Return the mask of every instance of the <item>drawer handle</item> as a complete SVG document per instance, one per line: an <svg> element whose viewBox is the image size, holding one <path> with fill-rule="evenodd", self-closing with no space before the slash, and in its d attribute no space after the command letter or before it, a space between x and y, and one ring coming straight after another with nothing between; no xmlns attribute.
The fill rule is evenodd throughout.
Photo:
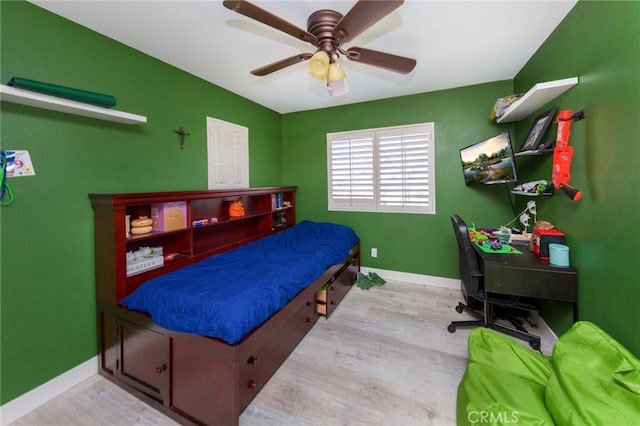
<svg viewBox="0 0 640 426"><path fill-rule="evenodd" d="M306 320L307 323L311 323L314 322L313 318L311 317L307 317Z"/></svg>
<svg viewBox="0 0 640 426"><path fill-rule="evenodd" d="M248 387L253 390L256 390L258 385L258 383L254 380L250 380L248 384Z"/></svg>
<svg viewBox="0 0 640 426"><path fill-rule="evenodd" d="M254 366L257 365L258 361L258 358L253 356L250 356L247 361L247 363Z"/></svg>
<svg viewBox="0 0 640 426"><path fill-rule="evenodd" d="M336 305L336 301L335 300L331 300L330 303L332 305Z"/></svg>
<svg viewBox="0 0 640 426"><path fill-rule="evenodd" d="M165 364L162 365L156 368L156 374L160 374L167 369L167 365Z"/></svg>
<svg viewBox="0 0 640 426"><path fill-rule="evenodd" d="M307 301L306 303L306 307L307 306L309 307L313 305L313 302L309 301Z"/></svg>
<svg viewBox="0 0 640 426"><path fill-rule="evenodd" d="M333 284L331 287L330 285L330 290L333 291L337 290L336 289L336 288Z"/></svg>

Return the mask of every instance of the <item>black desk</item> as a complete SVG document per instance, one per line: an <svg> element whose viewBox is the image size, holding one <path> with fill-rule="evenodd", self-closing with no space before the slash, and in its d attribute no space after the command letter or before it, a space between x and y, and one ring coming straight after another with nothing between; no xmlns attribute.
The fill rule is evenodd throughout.
<svg viewBox="0 0 640 426"><path fill-rule="evenodd" d="M484 274L484 283L485 291L489 293L503 294L541 299L569 302L573 304L573 313L574 321L578 321L578 297L577 270L572 267L553 267L546 261L540 259L525 246L516 246L523 254L503 254L485 253L474 244L475 251L478 255L479 265Z"/></svg>

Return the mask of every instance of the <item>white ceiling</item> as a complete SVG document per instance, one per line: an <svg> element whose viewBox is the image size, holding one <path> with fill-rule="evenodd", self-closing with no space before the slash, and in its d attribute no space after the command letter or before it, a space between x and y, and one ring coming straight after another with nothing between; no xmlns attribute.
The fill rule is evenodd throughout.
<svg viewBox="0 0 640 426"><path fill-rule="evenodd" d="M310 76L307 71L307 62L299 63L264 77L250 75L249 71L301 52L314 52L313 46L223 7L222 1L186 0L161 1L83 0L79 1L31 0L35 4L280 113L300 111L439 90L513 78L575 4L577 0L534 1L443 1L407 0L402 6L343 47L363 47L415 58L418 64L411 74L403 75L342 59L346 71L349 93L340 97L329 97L323 82ZM291 0L287 1L257 1L253 3L306 30L306 19L314 10L333 9L345 15L356 0L331 1Z"/></svg>

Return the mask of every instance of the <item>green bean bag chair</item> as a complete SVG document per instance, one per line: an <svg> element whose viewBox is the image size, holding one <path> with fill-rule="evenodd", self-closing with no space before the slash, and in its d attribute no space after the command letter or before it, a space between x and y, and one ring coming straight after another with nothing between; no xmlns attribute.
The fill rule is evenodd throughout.
<svg viewBox="0 0 640 426"><path fill-rule="evenodd" d="M557 341L551 356L538 353L507 336L487 328L474 328L469 337L469 360L466 371L458 388L457 405L457 425L590 425L640 425L640 361L624 347L592 322L578 322Z"/></svg>

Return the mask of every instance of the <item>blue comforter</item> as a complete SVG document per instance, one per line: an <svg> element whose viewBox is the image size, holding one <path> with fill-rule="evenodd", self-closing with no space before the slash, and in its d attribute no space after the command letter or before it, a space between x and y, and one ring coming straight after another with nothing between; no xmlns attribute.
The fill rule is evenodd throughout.
<svg viewBox="0 0 640 426"><path fill-rule="evenodd" d="M237 343L246 335L283 307L302 290L306 288L330 266L342 262L358 239L354 231L343 225L305 221L283 231L221 254L214 255L204 260L151 280L141 285L120 303L130 309L149 313L156 324L170 330L194 333L222 339L231 344Z"/></svg>

